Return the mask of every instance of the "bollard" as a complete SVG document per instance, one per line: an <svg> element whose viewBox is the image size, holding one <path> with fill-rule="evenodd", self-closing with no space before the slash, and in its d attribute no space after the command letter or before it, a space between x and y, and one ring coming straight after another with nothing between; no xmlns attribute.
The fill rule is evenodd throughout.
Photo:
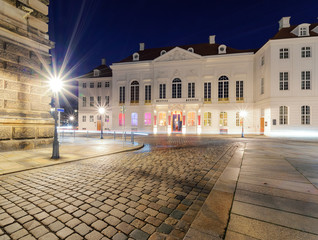
<svg viewBox="0 0 318 240"><path fill-rule="evenodd" d="M134 134L135 133L131 132L131 143L134 144Z"/></svg>
<svg viewBox="0 0 318 240"><path fill-rule="evenodd" d="M75 128L74 130L74 140L75 138Z"/></svg>
<svg viewBox="0 0 318 240"><path fill-rule="evenodd" d="M124 139L126 143L126 131L124 134Z"/></svg>
<svg viewBox="0 0 318 240"><path fill-rule="evenodd" d="M114 130L114 141L116 139L116 135Z"/></svg>
<svg viewBox="0 0 318 240"><path fill-rule="evenodd" d="M88 129L87 132L86 136L88 139Z"/></svg>

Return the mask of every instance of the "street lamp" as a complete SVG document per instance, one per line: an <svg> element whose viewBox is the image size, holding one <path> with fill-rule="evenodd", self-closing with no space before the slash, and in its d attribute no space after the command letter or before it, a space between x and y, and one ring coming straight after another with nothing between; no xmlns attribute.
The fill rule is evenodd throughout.
<svg viewBox="0 0 318 240"><path fill-rule="evenodd" d="M55 77L50 79L50 87L53 93L52 97L51 106L54 110L54 121L55 119L54 133L53 146L52 159L59 159L59 144L57 131L58 113L57 108L57 104L58 94L61 89L63 84L62 83L61 79Z"/></svg>
<svg viewBox="0 0 318 240"><path fill-rule="evenodd" d="M247 112L243 110L242 111L241 110L239 114L240 116L241 120L242 118L242 132L241 137L244 138L244 119L247 115Z"/></svg>
<svg viewBox="0 0 318 240"><path fill-rule="evenodd" d="M103 116L105 112L105 108L104 107L100 107L98 110L99 113L101 117L101 139L103 139Z"/></svg>
<svg viewBox="0 0 318 240"><path fill-rule="evenodd" d="M70 116L69 118L72 128L73 126L74 116Z"/></svg>

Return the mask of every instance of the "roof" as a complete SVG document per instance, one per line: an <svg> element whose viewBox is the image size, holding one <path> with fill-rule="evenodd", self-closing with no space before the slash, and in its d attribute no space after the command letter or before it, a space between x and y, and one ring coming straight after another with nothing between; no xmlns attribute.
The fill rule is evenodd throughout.
<svg viewBox="0 0 318 240"><path fill-rule="evenodd" d="M318 33L312 31L317 25L318 27L318 23L312 23L314 24L310 24L309 29L309 36L299 36L292 33L293 30L301 24L297 25L293 25L289 27L280 29L271 39L271 40L280 39L294 38L305 37L318 36Z"/></svg>
<svg viewBox="0 0 318 240"><path fill-rule="evenodd" d="M90 71L89 73L85 74L79 78L93 78L108 77L112 77L112 71L107 65L103 65L103 64L99 66ZM100 72L99 76L94 76L94 70L97 70L95 69L100 70Z"/></svg>
<svg viewBox="0 0 318 240"><path fill-rule="evenodd" d="M164 50L167 52L171 50L176 47L178 47L187 50L190 48L194 48L194 53L202 56L217 55L218 55L218 48L221 44L200 43L202 44L195 44L179 46L168 47L154 48L146 49L142 51L138 51L139 57L139 61L153 60L160 56L161 51ZM259 49L238 50L227 46L226 50L226 54L244 53L247 52L255 52ZM120 61L120 63L125 62L131 62L133 61L133 57L131 54L130 56Z"/></svg>

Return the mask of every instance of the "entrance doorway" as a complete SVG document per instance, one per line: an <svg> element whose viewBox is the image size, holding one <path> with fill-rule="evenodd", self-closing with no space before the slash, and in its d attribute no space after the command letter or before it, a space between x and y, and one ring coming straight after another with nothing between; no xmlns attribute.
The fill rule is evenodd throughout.
<svg viewBox="0 0 318 240"><path fill-rule="evenodd" d="M264 117L260 118L260 135L264 135L264 124L265 126L264 122L264 118L262 118Z"/></svg>
<svg viewBox="0 0 318 240"><path fill-rule="evenodd" d="M100 131L101 129L101 121L99 119L97 122L97 131Z"/></svg>
<svg viewBox="0 0 318 240"><path fill-rule="evenodd" d="M172 114L172 131L175 132L181 132L182 130L182 112L178 111L174 111Z"/></svg>

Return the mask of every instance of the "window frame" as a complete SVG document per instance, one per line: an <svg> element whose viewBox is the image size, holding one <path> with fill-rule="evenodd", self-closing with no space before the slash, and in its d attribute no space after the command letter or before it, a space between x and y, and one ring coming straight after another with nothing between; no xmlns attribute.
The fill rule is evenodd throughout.
<svg viewBox="0 0 318 240"><path fill-rule="evenodd" d="M160 85L159 83L159 99L166 99L166 84L165 83L161 83Z"/></svg>
<svg viewBox="0 0 318 240"><path fill-rule="evenodd" d="M203 125L205 127L211 127L212 125L212 113L207 111L208 112L204 112Z"/></svg>
<svg viewBox="0 0 318 240"><path fill-rule="evenodd" d="M302 105L304 106L301 106L301 125L310 125L311 123L311 118L310 120L311 115L310 113L311 109L310 111L310 106L306 105Z"/></svg>
<svg viewBox="0 0 318 240"><path fill-rule="evenodd" d="M172 98L182 98L182 80L179 78L175 78L172 82Z"/></svg>
<svg viewBox="0 0 318 240"><path fill-rule="evenodd" d="M119 104L125 104L125 86L119 86Z"/></svg>
<svg viewBox="0 0 318 240"><path fill-rule="evenodd" d="M286 106L280 106L279 109L279 125L288 125L288 107Z"/></svg>
<svg viewBox="0 0 318 240"><path fill-rule="evenodd" d="M311 71L301 71L301 90L311 90Z"/></svg>
<svg viewBox="0 0 318 240"><path fill-rule="evenodd" d="M301 50L301 58L311 58L311 47L309 46L304 46L306 47L302 47Z"/></svg>
<svg viewBox="0 0 318 240"><path fill-rule="evenodd" d="M195 98L195 82L190 82L192 83L188 83L188 98Z"/></svg>
<svg viewBox="0 0 318 240"><path fill-rule="evenodd" d="M223 75L218 79L218 101L229 101L229 78L227 76Z"/></svg>
<svg viewBox="0 0 318 240"><path fill-rule="evenodd" d="M244 81L242 80L237 80L236 83L236 101L244 101Z"/></svg>
<svg viewBox="0 0 318 240"><path fill-rule="evenodd" d="M281 91L285 91L289 90L289 72L280 72L279 75L279 90Z"/></svg>
<svg viewBox="0 0 318 240"><path fill-rule="evenodd" d="M289 48L280 48L279 53L279 58L282 59L289 59Z"/></svg>
<svg viewBox="0 0 318 240"><path fill-rule="evenodd" d="M130 85L131 86L130 89L131 90L130 93L130 103L133 104L138 104L139 102L139 94L140 96L139 88L140 90L139 86L140 86L138 81L132 81Z"/></svg>

